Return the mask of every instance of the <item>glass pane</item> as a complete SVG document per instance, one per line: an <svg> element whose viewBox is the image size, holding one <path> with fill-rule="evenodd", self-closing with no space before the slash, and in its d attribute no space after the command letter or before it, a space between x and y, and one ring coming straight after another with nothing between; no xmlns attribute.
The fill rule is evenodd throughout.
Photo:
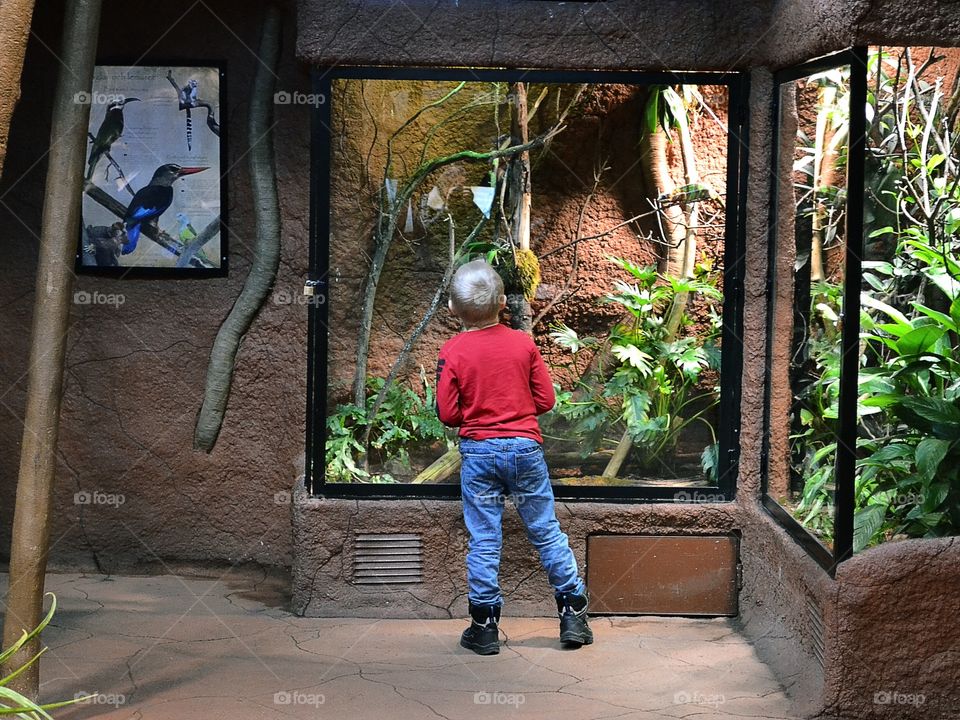
<svg viewBox="0 0 960 720"><path fill-rule="evenodd" d="M780 90L779 146L780 152L777 245L780 256L773 340L782 360L775 368L771 401L772 434L768 493L784 505L802 525L832 550L834 525L835 489L834 464L836 460L841 339L842 295L846 247L846 185L849 109L849 66L841 66L783 84ZM789 395L779 389L789 385Z"/></svg>
<svg viewBox="0 0 960 720"><path fill-rule="evenodd" d="M956 107L956 51L928 48L874 48L869 54L865 230L865 246L861 292L861 359L859 377L859 436L854 543L855 552L890 539L958 534L960 530L960 355L958 351L958 324L960 320L960 191L958 187L958 153L949 112Z"/></svg>
<svg viewBox="0 0 960 720"><path fill-rule="evenodd" d="M558 397L556 408L539 419L547 460L555 485L715 485L726 180L728 89L724 85L664 86L389 80L334 80L331 99L332 122L330 351L327 432L327 483L458 483L457 432L440 425L434 409L436 359L441 345L463 328L447 309L447 283L454 268L480 257L491 263L503 279L508 300L499 323L530 332L550 370ZM375 279L370 267L383 268Z"/></svg>

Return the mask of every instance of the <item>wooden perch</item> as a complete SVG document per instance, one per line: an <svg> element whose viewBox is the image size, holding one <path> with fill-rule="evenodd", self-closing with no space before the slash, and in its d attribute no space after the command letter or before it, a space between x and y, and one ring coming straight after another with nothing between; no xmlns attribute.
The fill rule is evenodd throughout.
<svg viewBox="0 0 960 720"><path fill-rule="evenodd" d="M191 242L183 246L181 250L181 254L176 264L177 268L186 267L194 260L194 256L201 250L203 246L219 233L221 224L221 216L217 215Z"/></svg>
<svg viewBox="0 0 960 720"><path fill-rule="evenodd" d="M85 193L95 201L121 219L125 216L127 208L103 190L92 183L87 182L84 189ZM145 222L141 227L141 233L173 254L180 257L183 247L179 242L154 225ZM195 265L208 268L214 267L211 262L202 260L194 257L191 262Z"/></svg>
<svg viewBox="0 0 960 720"><path fill-rule="evenodd" d="M459 449L456 447L447 452L435 461L412 480L412 484L432 484L442 482L460 470L461 458Z"/></svg>
<svg viewBox="0 0 960 720"><path fill-rule="evenodd" d="M112 156L108 150L105 150L103 154L108 160L108 164L113 166L117 170L119 177L123 179L124 188L129 192L131 196L135 195L134 191L130 186L128 181L121 167ZM96 141L95 136L91 133L88 132L89 139L92 141Z"/></svg>

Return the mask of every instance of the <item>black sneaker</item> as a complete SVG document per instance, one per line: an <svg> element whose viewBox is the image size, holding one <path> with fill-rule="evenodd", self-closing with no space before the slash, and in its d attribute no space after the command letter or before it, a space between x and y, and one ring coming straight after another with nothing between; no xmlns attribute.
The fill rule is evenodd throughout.
<svg viewBox="0 0 960 720"><path fill-rule="evenodd" d="M480 655L493 655L499 653L499 633L498 624L501 609L499 605L486 605L476 606L471 603L469 607L471 618L471 625L462 633L460 645Z"/></svg>
<svg viewBox="0 0 960 720"><path fill-rule="evenodd" d="M563 593L556 597L560 624L560 640L563 645L574 648L591 644L593 640L593 634L588 624L588 594L576 595L569 593Z"/></svg>

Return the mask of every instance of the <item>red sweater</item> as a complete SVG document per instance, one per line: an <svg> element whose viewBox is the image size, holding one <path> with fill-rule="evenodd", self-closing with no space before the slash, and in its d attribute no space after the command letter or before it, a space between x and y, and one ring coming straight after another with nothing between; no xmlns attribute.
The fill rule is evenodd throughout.
<svg viewBox="0 0 960 720"><path fill-rule="evenodd" d="M459 436L477 440L508 437L525 437L543 442L536 416L547 412L555 405L555 394L548 370L533 340L526 334L499 324L485 329L463 332L448 340L440 350L437 371L437 410L440 420L448 426L459 427Z"/></svg>

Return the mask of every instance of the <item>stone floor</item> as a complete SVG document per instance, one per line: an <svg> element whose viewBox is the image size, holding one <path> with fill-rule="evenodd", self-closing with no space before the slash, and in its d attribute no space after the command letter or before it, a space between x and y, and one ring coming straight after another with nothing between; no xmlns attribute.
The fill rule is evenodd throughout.
<svg viewBox="0 0 960 720"><path fill-rule="evenodd" d="M50 701L97 693L93 701L54 712L58 720L94 718L149 720L185 719L230 720L326 717L387 720L434 718L474 720L510 717L586 720L601 718L656 720L675 718L791 718L788 700L777 681L727 619L594 618L596 644L574 651L559 648L555 619L502 619L504 646L498 657L479 657L457 645L463 620L306 619L286 612L282 584L245 574L206 579L170 575L144 577L50 574L46 587L58 596L59 612L43 640L50 646L42 667L42 700ZM5 591L8 578L0 574L0 590Z"/></svg>

